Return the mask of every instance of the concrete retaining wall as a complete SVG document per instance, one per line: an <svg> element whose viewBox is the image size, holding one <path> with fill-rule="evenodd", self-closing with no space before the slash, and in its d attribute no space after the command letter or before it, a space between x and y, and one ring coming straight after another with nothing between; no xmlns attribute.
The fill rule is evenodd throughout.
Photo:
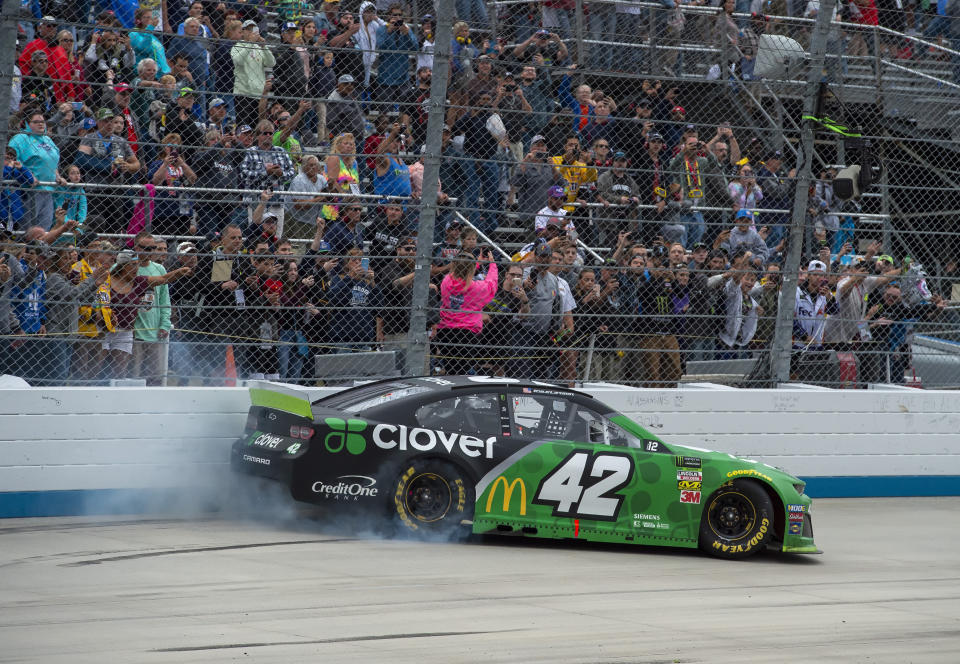
<svg viewBox="0 0 960 664"><path fill-rule="evenodd" d="M645 390L596 385L587 391L633 418L667 441L730 452L764 461L807 479L811 496L960 495L960 392L907 389L854 391L793 388L776 390L740 390L695 386L672 390ZM170 494L222 482L230 445L243 429L249 401L246 388L116 388L70 388L0 389L0 517L115 511L144 511L166 503ZM326 391L311 390L317 397Z"/></svg>

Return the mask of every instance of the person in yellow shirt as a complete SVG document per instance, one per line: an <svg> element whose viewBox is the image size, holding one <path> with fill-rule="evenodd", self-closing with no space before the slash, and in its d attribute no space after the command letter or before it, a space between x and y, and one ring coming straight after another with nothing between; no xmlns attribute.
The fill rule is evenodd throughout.
<svg viewBox="0 0 960 664"><path fill-rule="evenodd" d="M106 331L114 331L111 310L109 306L110 276L108 275L96 292L92 303L79 307L79 316L78 333L81 338L76 342L72 364L73 378L80 380L92 380L96 378L103 360L103 354L98 338ZM81 255L81 259L71 267L79 283L92 276L98 265L113 263L112 247L108 242L95 240L89 243Z"/></svg>
<svg viewBox="0 0 960 664"><path fill-rule="evenodd" d="M591 246L595 246L596 238L596 227L589 215L587 205L588 201L583 197L582 189L597 181L598 177L597 168L587 165L585 159L587 155L582 152L580 138L572 133L564 142L564 154L551 157L550 161L555 167L561 178L566 181L566 197L567 201L564 207L568 214L577 213L573 220L578 230L584 236L584 241Z"/></svg>

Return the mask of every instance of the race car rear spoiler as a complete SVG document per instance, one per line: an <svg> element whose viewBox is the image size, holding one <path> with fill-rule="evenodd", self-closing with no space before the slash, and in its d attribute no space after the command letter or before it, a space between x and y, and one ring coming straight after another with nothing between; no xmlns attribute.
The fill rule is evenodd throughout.
<svg viewBox="0 0 960 664"><path fill-rule="evenodd" d="M309 393L294 386L264 381L256 381L251 383L249 389L252 406L259 406L299 416L312 419L311 400Z"/></svg>

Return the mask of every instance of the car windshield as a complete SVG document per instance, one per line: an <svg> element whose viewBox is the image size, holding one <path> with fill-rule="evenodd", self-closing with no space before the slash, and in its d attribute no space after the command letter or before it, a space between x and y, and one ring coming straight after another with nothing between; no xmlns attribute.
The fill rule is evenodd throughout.
<svg viewBox="0 0 960 664"><path fill-rule="evenodd" d="M413 385L402 382L392 382L384 384L377 384L346 391L321 400L323 406L340 409L350 413L354 413L417 394L431 391L430 387Z"/></svg>

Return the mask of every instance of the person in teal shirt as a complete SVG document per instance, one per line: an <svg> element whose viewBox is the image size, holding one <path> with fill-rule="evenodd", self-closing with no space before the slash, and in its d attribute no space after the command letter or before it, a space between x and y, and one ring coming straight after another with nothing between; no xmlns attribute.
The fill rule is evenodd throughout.
<svg viewBox="0 0 960 664"><path fill-rule="evenodd" d="M53 194L54 184L38 184L42 182L61 184L65 183L58 171L60 152L51 138L46 135L46 121L42 112L36 111L28 114L25 131L17 134L7 144L16 151L19 160L23 166L30 170L39 183L27 193L24 200L27 214L27 223L42 227L45 231L49 231L53 223Z"/></svg>
<svg viewBox="0 0 960 664"><path fill-rule="evenodd" d="M129 41L135 55L135 67L143 60L149 58L156 62L161 76L172 72L168 63L164 47L156 32L156 18L149 8L140 8L135 13L135 27L143 31L134 31L129 33Z"/></svg>
<svg viewBox="0 0 960 664"><path fill-rule="evenodd" d="M160 385L162 377L163 369L161 365L163 343L167 340L172 326L169 287L165 284L147 290L142 298L134 327L134 344L131 376L137 378L145 378L148 385ZM139 258L137 276L153 277L165 275L167 271L162 265L151 260L156 254L156 240L150 233L140 232L134 239L134 246Z"/></svg>
<svg viewBox="0 0 960 664"><path fill-rule="evenodd" d="M66 211L65 222L76 221L77 226L73 234L80 234L84 232L84 226L87 216L87 198L81 184L82 178L81 172L78 166L71 164L66 171L68 184L57 189L54 195L54 208L62 208Z"/></svg>

